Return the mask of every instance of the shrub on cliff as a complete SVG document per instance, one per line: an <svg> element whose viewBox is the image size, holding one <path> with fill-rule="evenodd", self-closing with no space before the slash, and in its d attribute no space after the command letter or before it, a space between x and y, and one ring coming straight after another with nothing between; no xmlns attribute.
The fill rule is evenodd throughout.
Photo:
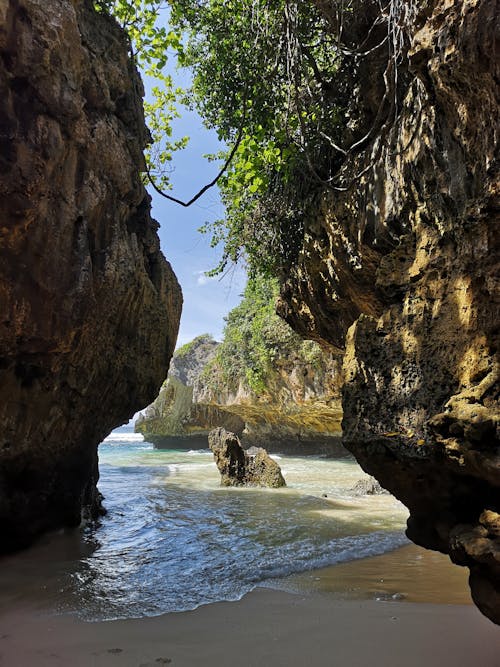
<svg viewBox="0 0 500 667"><path fill-rule="evenodd" d="M175 359L181 359L188 356L195 348L199 347L203 347L205 344L212 345L214 344L214 340L211 334L206 333L198 336L192 340L182 346L175 351L174 356Z"/></svg>
<svg viewBox="0 0 500 667"><path fill-rule="evenodd" d="M279 365L288 359L313 365L321 365L323 358L321 350L317 344L310 341L303 341L275 312L275 301L278 294L278 285L277 280L256 276L248 281L241 303L227 314L223 340L212 359L203 370L203 383L215 390L227 389L237 391L240 385L256 394L263 394L269 389L273 374L277 373Z"/></svg>

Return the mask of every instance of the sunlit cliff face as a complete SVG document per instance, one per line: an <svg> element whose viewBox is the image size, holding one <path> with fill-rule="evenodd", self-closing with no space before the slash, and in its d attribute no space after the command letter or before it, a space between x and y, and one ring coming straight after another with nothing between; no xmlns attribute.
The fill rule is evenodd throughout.
<svg viewBox="0 0 500 667"><path fill-rule="evenodd" d="M498 530L500 487L498 416L499 373L496 357L498 346L498 280L495 264L498 253L498 217L494 203L497 182L494 171L496 98L494 50L494 9L491 3L470 1L454 6L435 0L422 6L414 19L405 26L405 46L399 66L401 102L390 123L378 127L364 149L347 157L340 173L346 178L366 168L366 173L344 192L324 192L310 218L301 255L282 289L279 311L298 332L344 349L343 440L362 465L411 509L407 534L419 544L449 553L453 560L470 568L472 592L477 605L492 619L500 622L500 534ZM352 115L360 119L379 94L380 60L366 58L355 72Z"/></svg>
<svg viewBox="0 0 500 667"><path fill-rule="evenodd" d="M217 367L212 368L210 374L205 373L206 366L213 358L218 344L207 346L202 342L192 346L188 353L174 356L168 378L156 400L148 407L136 428L152 441L165 447L168 438L184 437L187 445L190 438L205 436L214 428L220 426L242 435L244 445L261 445L273 451L303 450L303 453L331 448L338 449L341 430L342 409L340 401L341 361L338 355L318 351L314 363L292 355L288 357L278 355L273 366L264 378L264 385L259 393L251 390L242 378L237 379L230 385L222 380Z"/></svg>

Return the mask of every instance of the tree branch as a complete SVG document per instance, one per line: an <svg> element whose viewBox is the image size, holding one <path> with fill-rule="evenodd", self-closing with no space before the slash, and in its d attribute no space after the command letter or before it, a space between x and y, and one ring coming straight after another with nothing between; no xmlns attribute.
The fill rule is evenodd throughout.
<svg viewBox="0 0 500 667"><path fill-rule="evenodd" d="M245 90L243 101L243 115L236 140L226 160L215 178L198 191L193 197L186 202L179 199L166 193L159 188L154 181L147 164L146 165L146 172L149 182L157 193L166 199L187 208L197 201L206 191L215 186L222 176L227 170L234 157L243 137L247 106L247 90Z"/></svg>

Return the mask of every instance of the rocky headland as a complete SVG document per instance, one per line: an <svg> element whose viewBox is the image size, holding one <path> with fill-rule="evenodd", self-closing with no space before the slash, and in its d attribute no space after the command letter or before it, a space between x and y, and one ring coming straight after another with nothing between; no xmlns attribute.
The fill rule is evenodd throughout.
<svg viewBox="0 0 500 667"><path fill-rule="evenodd" d="M208 447L208 435L214 428L223 427L240 435L246 425L238 416L231 412L226 411L219 405L198 401L201 376L206 365L212 360L219 345L210 335L201 335L175 352L171 362L167 378L164 382L157 397L144 411L135 424L135 431L143 434L145 438L159 448L170 449L191 449Z"/></svg>
<svg viewBox="0 0 500 667"><path fill-rule="evenodd" d="M99 511L97 445L106 435L154 398L165 376L176 341L182 298L178 282L160 250L156 222L150 218L150 202L141 180L144 147L149 138L142 112L142 84L129 56L127 39L114 20L94 11L91 0L5 0L0 3L0 413L0 521L2 526L1 551L23 546L45 530L79 524L83 510L94 517Z"/></svg>
<svg viewBox="0 0 500 667"><path fill-rule="evenodd" d="M136 423L136 429L158 447L208 447L208 433L214 428L221 426L239 435L245 446L262 446L270 452L347 454L341 444L340 424L342 416L340 401L341 357L310 341L303 341L281 320L274 313L274 290L268 285L249 285L242 303L229 315L223 342L218 344L208 335L200 336L178 350L173 357L168 377L157 398Z"/></svg>
<svg viewBox="0 0 500 667"><path fill-rule="evenodd" d="M356 150L347 152L338 175L345 188L324 189L309 210L301 250L281 289L280 313L300 334L344 350L343 422L344 442L365 469L411 509L407 534L417 544L449 554L453 562L469 567L472 596L481 610L493 620L500 623L500 477L498 333L499 311L498 251L499 245L497 136L498 126L498 60L495 49L498 26L496 2L469 0L460 2L430 0L420 3L392 3L400 14L392 32L399 38L396 63L389 47L376 47L369 57L350 60L346 71L353 94L349 102L350 127L345 130L344 147L363 137ZM364 52L385 42L376 24L377 3L367 3L365 12L354 12L343 27L345 43L358 44L365 35ZM316 2L336 30L336 16L327 3Z"/></svg>

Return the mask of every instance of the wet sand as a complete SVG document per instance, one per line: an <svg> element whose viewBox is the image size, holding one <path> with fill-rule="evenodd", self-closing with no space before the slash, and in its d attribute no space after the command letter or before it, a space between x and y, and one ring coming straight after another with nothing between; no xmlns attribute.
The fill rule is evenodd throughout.
<svg viewBox="0 0 500 667"><path fill-rule="evenodd" d="M298 666L317 667L331 665L365 667L498 667L500 652L500 629L484 618L473 606L364 601L334 601L326 594L295 595L277 591L258 589L238 602L212 604L191 612L175 613L148 619L88 623L66 616L52 617L19 610L1 618L0 663L3 667L157 667L170 664L176 667L265 667Z"/></svg>
<svg viewBox="0 0 500 667"><path fill-rule="evenodd" d="M175 613L149 618L90 623L68 615L56 615L38 605L28 604L5 607L0 612L0 667L160 667L168 664L181 667L264 667L327 666L352 667L500 667L500 629L482 616L474 606L455 602L470 602L465 570L450 564L447 558L410 545L389 554L335 566L289 578L284 585L295 586L294 594L283 590L258 589L237 602L215 603L190 612ZM393 591L406 599L428 600L424 602L399 601Z"/></svg>
<svg viewBox="0 0 500 667"><path fill-rule="evenodd" d="M378 556L348 562L292 576L276 583L276 588L290 592L305 593L309 591L330 593L341 599L405 600L409 602L428 602L442 604L472 604L468 582L468 569L454 565L446 555L427 550L410 543L406 546L394 551Z"/></svg>

